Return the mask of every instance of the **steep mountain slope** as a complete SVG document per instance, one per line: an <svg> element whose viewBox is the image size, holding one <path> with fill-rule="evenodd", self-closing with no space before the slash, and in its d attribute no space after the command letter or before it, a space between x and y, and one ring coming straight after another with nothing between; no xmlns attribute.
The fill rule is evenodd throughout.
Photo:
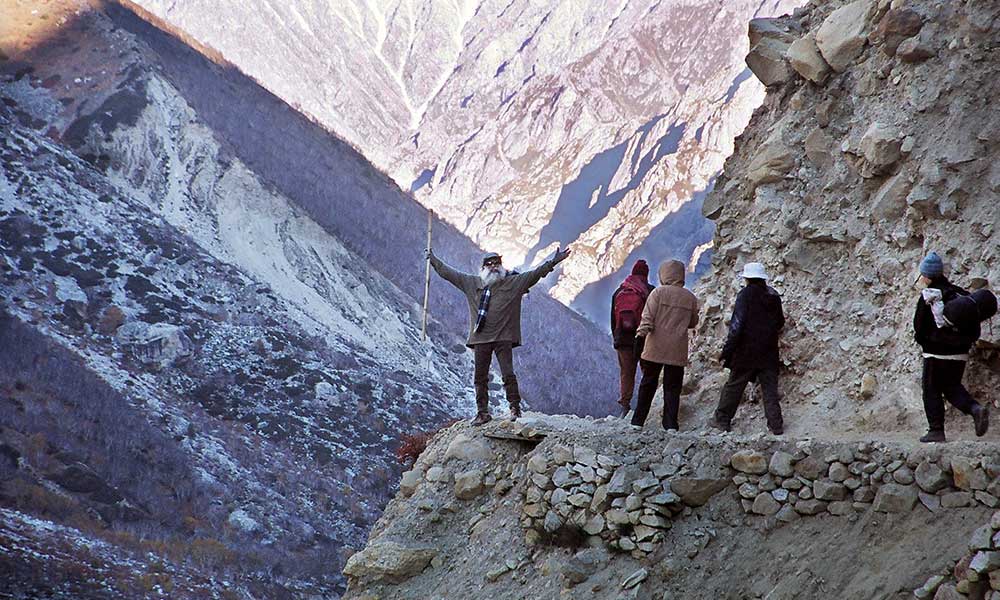
<svg viewBox="0 0 1000 600"><path fill-rule="evenodd" d="M601 2L502 0L447 2L387 0L383 2L229 2L141 0L133 3L235 65L276 94L350 141L380 168L475 241L504 253L510 263L531 262L562 244L573 243L576 252L565 265L552 294L603 324L607 299L632 259L678 256L696 266L710 239L712 226L697 214L700 200L763 93L743 63L746 23L752 17L782 14L800 3L793 1L626 0L613 5Z"/></svg>
<svg viewBox="0 0 1000 600"><path fill-rule="evenodd" d="M354 151L234 71L216 67L168 36L148 42L120 27L90 2L3 3L0 27L0 297L4 297L0 501L4 509L0 541L5 549L1 572L16 574L19 588L58 598L58 594L171 594L166 582L210 596L336 593L345 549L358 543L392 493L400 470L393 456L402 434L435 427L469 411L471 364L461 344L467 310L444 285L435 285L429 343L419 342L419 302L424 211ZM577 392L609 387L606 337L555 301L534 293L526 306L530 348L520 356L540 366L567 360L561 343L575 345L582 374L536 394L547 377L545 369L521 368L528 403L550 409L602 411L597 399ZM436 225L439 252L461 266L474 261L480 250L452 229ZM60 579L38 579L38 557L52 551ZM97 556L116 555L110 572L93 566ZM550 338L539 343L530 338L545 323ZM117 24L145 25L117 11Z"/></svg>

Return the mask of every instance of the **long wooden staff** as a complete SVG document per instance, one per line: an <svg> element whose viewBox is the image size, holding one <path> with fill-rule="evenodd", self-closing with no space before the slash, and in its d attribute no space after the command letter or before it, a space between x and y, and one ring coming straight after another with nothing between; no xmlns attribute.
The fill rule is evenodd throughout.
<svg viewBox="0 0 1000 600"><path fill-rule="evenodd" d="M430 255L432 239L432 226L433 212L428 210L427 233L427 253L425 279L425 285L423 307L422 334L421 338L424 342L427 338L426 334L427 330L428 311L431 270Z"/></svg>

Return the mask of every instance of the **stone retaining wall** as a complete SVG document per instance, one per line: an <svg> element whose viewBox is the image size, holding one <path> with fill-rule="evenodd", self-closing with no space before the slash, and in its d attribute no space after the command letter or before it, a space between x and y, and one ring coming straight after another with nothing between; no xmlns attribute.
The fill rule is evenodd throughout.
<svg viewBox="0 0 1000 600"><path fill-rule="evenodd" d="M870 510L887 513L908 512L919 506L932 512L978 505L994 508L1000 505L1000 459L997 454L969 456L948 453L947 447L921 447L908 453L871 443L815 447L804 441L792 447L772 449L746 447L735 451L719 448L707 450L721 453L719 476L704 476L690 461L691 452L673 451L658 462L643 464L634 458L604 454L589 446L542 445L530 456L523 478L522 524L528 544L551 543L604 544L614 550L629 552L638 559L652 552L665 538L674 520L683 518L717 494L733 494L746 513L774 519L779 523L822 514L845 516Z"/></svg>

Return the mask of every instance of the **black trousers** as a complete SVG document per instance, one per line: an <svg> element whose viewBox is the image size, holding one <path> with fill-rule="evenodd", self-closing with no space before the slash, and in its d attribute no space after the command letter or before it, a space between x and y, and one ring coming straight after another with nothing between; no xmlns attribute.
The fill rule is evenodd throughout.
<svg viewBox="0 0 1000 600"><path fill-rule="evenodd" d="M652 362L640 359L639 363L642 371L642 377L639 385L636 408L630 423L640 426L644 425L650 409L653 397L659 382L661 371L663 374L663 390L664 406L662 420L662 424L665 429L679 429L678 421L679 405L684 373L684 367Z"/></svg>
<svg viewBox="0 0 1000 600"><path fill-rule="evenodd" d="M763 404L768 428L772 430L783 430L783 420L780 405L780 398L778 390L778 373L776 368L760 369L732 368L730 372L730 376L722 391L719 404L715 413L716 422L722 425L730 424L742 400L746 386L750 381L757 380L763 388Z"/></svg>
<svg viewBox="0 0 1000 600"><path fill-rule="evenodd" d="M964 414L971 415L974 408L980 405L971 396L962 383L966 362L959 360L947 360L932 358L924 358L922 381L923 403L930 431L944 431L944 405L942 397L947 399L951 404Z"/></svg>
<svg viewBox="0 0 1000 600"><path fill-rule="evenodd" d="M476 396L477 410L479 414L489 414L489 372L492 361L492 357L495 353L500 369L507 400L511 407L519 406L521 399L516 376L513 367L513 350L511 342L494 342L474 345L474 381Z"/></svg>

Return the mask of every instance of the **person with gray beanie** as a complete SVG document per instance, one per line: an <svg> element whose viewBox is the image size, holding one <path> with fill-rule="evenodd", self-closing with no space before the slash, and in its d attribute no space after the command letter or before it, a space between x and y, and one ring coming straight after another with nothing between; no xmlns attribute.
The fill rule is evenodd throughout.
<svg viewBox="0 0 1000 600"><path fill-rule="evenodd" d="M922 389L923 402L928 424L928 432L919 440L926 443L946 441L944 427L944 398L961 412L973 418L976 436L982 437L987 432L989 424L989 408L974 400L962 383L970 348L981 335L978 319L955 326L947 320L948 303L962 296L970 296L966 290L951 283L944 274L944 262L938 254L932 251L920 263L917 284L921 289L914 316L915 341L922 347L923 362Z"/></svg>

